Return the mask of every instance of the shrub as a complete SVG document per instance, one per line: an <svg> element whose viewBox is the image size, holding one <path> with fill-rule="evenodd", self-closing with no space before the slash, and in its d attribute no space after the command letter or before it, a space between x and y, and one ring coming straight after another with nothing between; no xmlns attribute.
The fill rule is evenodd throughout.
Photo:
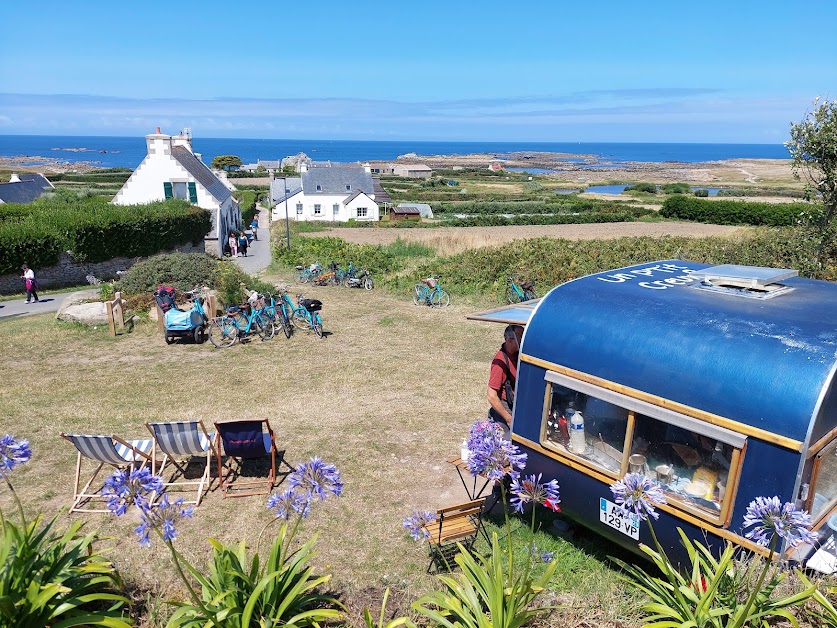
<svg viewBox="0 0 837 628"><path fill-rule="evenodd" d="M705 198L709 196L709 191L705 189L699 189L694 191L694 196L700 198Z"/></svg>
<svg viewBox="0 0 837 628"><path fill-rule="evenodd" d="M692 190L688 184L684 183L668 183L660 186L661 191L667 194L690 194Z"/></svg>
<svg viewBox="0 0 837 628"><path fill-rule="evenodd" d="M666 199L659 214L668 218L676 218L714 224L746 225L788 226L798 224L801 214L811 209L811 205L803 203L783 203L777 204L735 201L710 201L682 195L676 195Z"/></svg>
<svg viewBox="0 0 837 628"><path fill-rule="evenodd" d="M632 185L627 186L624 191L634 191L655 194L657 193L657 188L655 184L651 183L644 182L640 182Z"/></svg>
<svg viewBox="0 0 837 628"><path fill-rule="evenodd" d="M0 274L18 272L24 263L35 269L55 265L58 261L60 252L63 250L60 236L47 224L30 224L15 221L3 222L0 215Z"/></svg>
<svg viewBox="0 0 837 628"><path fill-rule="evenodd" d="M181 291L191 290L197 285L210 285L215 276L217 260L205 254L190 254L176 253L153 256L136 264L125 273L115 287L126 295L141 294L147 294L155 290L158 285L171 285Z"/></svg>

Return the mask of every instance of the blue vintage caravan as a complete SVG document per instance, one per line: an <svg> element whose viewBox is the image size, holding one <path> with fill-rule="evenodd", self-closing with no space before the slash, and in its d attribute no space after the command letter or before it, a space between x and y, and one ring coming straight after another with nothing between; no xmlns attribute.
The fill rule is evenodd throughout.
<svg viewBox="0 0 837 628"><path fill-rule="evenodd" d="M673 556L683 555L675 528L679 526L691 537L718 546L723 539L756 549L742 534L744 511L753 497L773 495L806 506L819 530L828 531L826 521L837 509L837 395L833 388L837 349L837 284L796 277L796 271L736 266L713 266L670 259L582 277L554 288L543 299L472 315L472 319L524 324L512 432L513 439L529 456L527 470L560 481L562 513L627 548L637 550L639 542L650 543L648 528L616 512L609 486L630 471L640 471L660 482L668 500L654 529Z"/></svg>

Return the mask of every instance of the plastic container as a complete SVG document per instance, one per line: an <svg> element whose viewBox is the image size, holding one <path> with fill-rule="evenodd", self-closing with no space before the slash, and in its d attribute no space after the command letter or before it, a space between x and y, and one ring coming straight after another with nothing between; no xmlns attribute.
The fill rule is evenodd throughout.
<svg viewBox="0 0 837 628"><path fill-rule="evenodd" d="M469 452L467 440L463 440L461 446L461 450L460 457L463 462L467 462L469 457Z"/></svg>
<svg viewBox="0 0 837 628"><path fill-rule="evenodd" d="M575 412L570 418L570 451L580 454L584 453L586 449L586 443L584 427L584 420L581 412Z"/></svg>

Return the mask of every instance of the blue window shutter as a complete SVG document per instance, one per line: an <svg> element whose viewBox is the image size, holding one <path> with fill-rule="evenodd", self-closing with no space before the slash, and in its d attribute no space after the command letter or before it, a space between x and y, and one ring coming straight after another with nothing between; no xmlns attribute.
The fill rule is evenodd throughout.
<svg viewBox="0 0 837 628"><path fill-rule="evenodd" d="M166 199L174 198L173 197L173 187L171 182L164 182L164 195Z"/></svg>
<svg viewBox="0 0 837 628"><path fill-rule="evenodd" d="M196 185L194 182L188 182L188 186L189 198L190 202L196 204L198 200L197 198Z"/></svg>

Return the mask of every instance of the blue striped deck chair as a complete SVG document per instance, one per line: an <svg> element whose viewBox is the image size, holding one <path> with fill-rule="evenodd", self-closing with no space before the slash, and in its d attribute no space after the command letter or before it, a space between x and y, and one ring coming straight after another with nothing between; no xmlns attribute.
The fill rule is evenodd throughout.
<svg viewBox="0 0 837 628"><path fill-rule="evenodd" d="M149 422L146 426L153 436L156 444L154 466L156 474L164 477L164 487L175 487L197 486L197 492L194 501L184 501L184 503L199 505L205 490L211 482L210 473L210 465L212 457L214 434L207 433L202 421L179 421L175 422ZM186 473L189 461L195 457L205 457L205 464L202 476L197 480L188 479ZM165 467L170 462L176 469L170 479L165 479ZM157 452L162 452L163 456L159 468L157 466Z"/></svg>
<svg viewBox="0 0 837 628"><path fill-rule="evenodd" d="M224 497L232 497L265 494L270 493L276 481L276 455L277 451L274 434L267 419L256 419L254 420L238 420L214 423L217 431L215 448L220 486ZM268 477L264 479L241 481L242 460L269 457L271 465ZM233 459L239 462L236 470L232 465ZM222 449L226 460L222 465Z"/></svg>
<svg viewBox="0 0 837 628"><path fill-rule="evenodd" d="M74 489L73 503L70 512L110 512L104 508L100 509L84 507L91 501L103 501L107 499L100 494L101 486L94 492L89 491L91 486L104 466L109 465L118 469L144 468L148 463L153 463L153 455L154 443L153 439L124 440L114 435L79 435L62 433L59 434L74 445L78 452ZM83 459L88 459L97 465L84 487L80 489L82 465Z"/></svg>

